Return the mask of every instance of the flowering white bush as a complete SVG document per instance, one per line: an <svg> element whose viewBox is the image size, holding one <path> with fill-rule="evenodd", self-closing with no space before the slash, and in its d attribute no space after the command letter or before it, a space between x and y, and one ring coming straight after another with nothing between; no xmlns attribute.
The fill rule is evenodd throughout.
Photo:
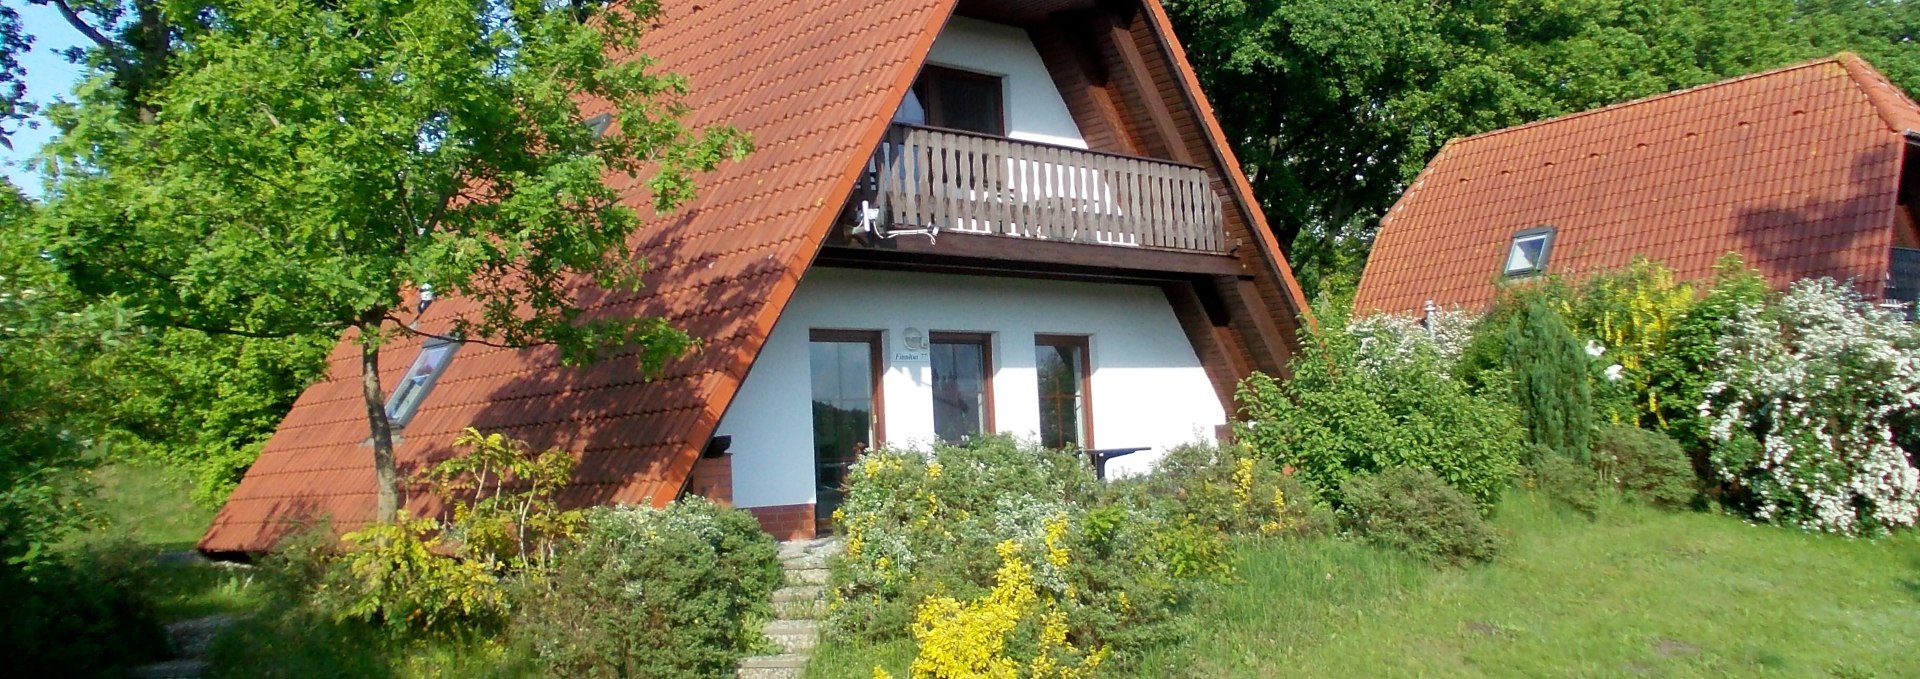
<svg viewBox="0 0 1920 679"><path fill-rule="evenodd" d="M1357 359L1360 368L1376 374L1384 367L1403 365L1413 359L1417 352L1431 350L1443 366L1452 366L1472 340L1478 315L1458 309L1445 309L1432 312L1423 324L1422 319L1411 315L1379 314L1353 319L1347 329L1358 341Z"/></svg>
<svg viewBox="0 0 1920 679"><path fill-rule="evenodd" d="M1920 330L1895 315L1875 308L1848 286L1826 279L1797 282L1770 308L1746 305L1729 318L1711 366L1717 373L1698 409L1709 421L1714 471L1750 504L1750 511L1760 520L1798 525L1806 529L1849 534L1870 534L1914 524L1920 516L1920 474L1895 439L1894 424L1920 408Z"/></svg>

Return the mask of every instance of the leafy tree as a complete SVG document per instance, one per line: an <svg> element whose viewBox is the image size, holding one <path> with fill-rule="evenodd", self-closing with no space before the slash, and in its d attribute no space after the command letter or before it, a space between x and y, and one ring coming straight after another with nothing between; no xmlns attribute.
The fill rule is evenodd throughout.
<svg viewBox="0 0 1920 679"><path fill-rule="evenodd" d="M1589 357L1560 314L1543 295L1521 293L1523 297L1517 312L1508 320L1505 333L1508 366L1512 374L1515 402L1520 406L1521 418L1532 444L1581 463L1589 460L1595 415L1590 377Z"/></svg>
<svg viewBox="0 0 1920 679"><path fill-rule="evenodd" d="M33 241L23 236L18 227L30 219L33 209L10 184L0 183L0 386L0 490L0 564L29 567L48 557L48 550L65 532L80 524L85 515L80 506L89 489L84 472L95 463L88 446L105 428L104 413L115 398L110 367L114 347L129 332L127 315L111 304L88 305L62 283L62 278Z"/></svg>
<svg viewBox="0 0 1920 679"><path fill-rule="evenodd" d="M1713 81L1847 50L1857 51L1910 92L1920 86L1920 3L1875 0L1195 0L1166 0L1170 13L1261 203L1310 295L1322 286L1353 286L1381 215L1449 139Z"/></svg>
<svg viewBox="0 0 1920 679"><path fill-rule="evenodd" d="M193 500L205 506L217 506L226 500L302 390L325 373L325 357L337 338L320 332L280 338L265 338L215 334L182 328L154 328L121 348L117 378L123 385L124 396L113 408L112 423L132 453L188 473L194 481Z"/></svg>
<svg viewBox="0 0 1920 679"><path fill-rule="evenodd" d="M632 54L658 3L477 3L454 0L355 0L318 4L238 0L210 4L174 30L166 73L129 109L126 84L103 70L78 90L78 104L53 107L48 114L64 134L51 145L54 171L46 221L77 285L90 292L118 292L138 306L146 323L224 335L266 338L345 334L357 342L378 487L377 517L391 521L401 500L379 372L379 346L397 335L415 332L404 319L406 291L423 286L473 302L442 336L500 346L552 345L569 362L585 362L622 347L649 368L686 349L689 339L659 319L598 316L584 309L579 296L593 285L618 291L638 288L642 266L625 245L641 221L606 179L643 176L655 209L672 209L691 195L692 176L745 153L750 143L730 127L694 131L680 121L684 78L649 71L649 59ZM605 102L614 113L603 135L583 122L582 101Z"/></svg>
<svg viewBox="0 0 1920 679"><path fill-rule="evenodd" d="M18 56L28 50L32 42L31 36L24 31L17 12L14 8L0 5L0 146L12 149L9 126L18 124L30 111L30 104L24 100L26 93L24 80L25 68L19 63Z"/></svg>

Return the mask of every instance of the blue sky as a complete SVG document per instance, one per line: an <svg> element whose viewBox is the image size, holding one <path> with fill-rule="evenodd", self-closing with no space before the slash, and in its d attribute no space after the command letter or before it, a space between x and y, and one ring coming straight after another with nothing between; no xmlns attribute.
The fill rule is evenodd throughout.
<svg viewBox="0 0 1920 679"><path fill-rule="evenodd" d="M27 32L36 39L32 51L20 60L27 70L28 99L42 104L67 96L81 70L60 56L54 51L81 44L85 39L61 18L58 11L48 6L28 4L25 0L0 0L4 4L18 11ZM8 179L31 195L40 195L41 180L38 174L25 166L25 162L34 156L53 131L40 119L39 129L21 129L12 136L13 149L0 148L0 168Z"/></svg>

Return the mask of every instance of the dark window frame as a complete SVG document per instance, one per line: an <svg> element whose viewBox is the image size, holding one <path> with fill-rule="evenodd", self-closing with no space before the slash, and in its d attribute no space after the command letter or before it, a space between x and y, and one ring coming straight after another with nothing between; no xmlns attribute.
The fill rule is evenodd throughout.
<svg viewBox="0 0 1920 679"><path fill-rule="evenodd" d="M1508 278L1520 278L1534 276L1545 272L1551 259L1552 252L1557 239L1557 227L1550 225L1543 225L1514 232L1503 254L1501 262L1502 276ZM1522 241L1538 238L1543 240L1540 253L1532 267L1519 269L1509 268L1515 248L1519 247Z"/></svg>
<svg viewBox="0 0 1920 679"><path fill-rule="evenodd" d="M1003 137L1008 134L1005 76L934 64L925 64L910 89L918 99L924 113L926 126L960 130ZM928 79L934 80L947 79L959 79L993 83L995 92L993 121L997 127L993 130L969 130L952 126L945 113L942 89Z"/></svg>
<svg viewBox="0 0 1920 679"><path fill-rule="evenodd" d="M1071 347L1079 350L1080 361L1079 370L1081 396L1080 431L1081 439L1077 444L1081 450L1090 450L1094 448L1094 396L1091 357L1091 341L1089 335L1077 335L1037 333L1034 337L1034 346L1063 347ZM1041 392L1040 396L1044 400L1046 394Z"/></svg>
<svg viewBox="0 0 1920 679"><path fill-rule="evenodd" d="M428 337L393 389L383 407L387 415L390 427L397 430L403 428L416 417L441 377L449 368L463 343L459 338L437 337ZM414 377L433 350L446 346L447 351L437 365L429 372L418 379ZM411 406L403 411L395 411L409 401L405 399L415 391L419 392L418 397L410 400Z"/></svg>
<svg viewBox="0 0 1920 679"><path fill-rule="evenodd" d="M992 333L935 331L928 334L929 347L936 344L971 344L981 346L983 409L982 435L991 435L996 433L994 378L996 366L993 358Z"/></svg>
<svg viewBox="0 0 1920 679"><path fill-rule="evenodd" d="M869 344L871 385L873 404L873 441L869 449L879 448L885 444L885 402L883 386L884 379L884 333L878 330L832 329L810 329L808 342L857 343Z"/></svg>

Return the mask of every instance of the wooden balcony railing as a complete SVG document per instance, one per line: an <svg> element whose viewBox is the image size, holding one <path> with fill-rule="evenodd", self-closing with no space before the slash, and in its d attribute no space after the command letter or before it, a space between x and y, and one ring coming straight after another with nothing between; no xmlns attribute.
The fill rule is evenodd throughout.
<svg viewBox="0 0 1920 679"><path fill-rule="evenodd" d="M942 129L898 124L891 126L851 199L856 208L864 201L878 210L881 230L921 229L936 225L941 231L1207 253L1229 253L1233 247L1225 235L1221 203L1204 170L1190 165Z"/></svg>

